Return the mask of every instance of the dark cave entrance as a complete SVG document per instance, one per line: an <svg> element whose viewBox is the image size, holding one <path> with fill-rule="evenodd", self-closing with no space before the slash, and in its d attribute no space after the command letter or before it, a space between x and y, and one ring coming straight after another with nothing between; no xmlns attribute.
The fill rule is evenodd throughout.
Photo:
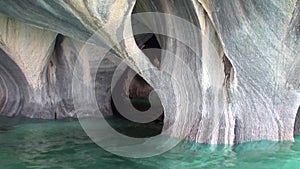
<svg viewBox="0 0 300 169"><path fill-rule="evenodd" d="M154 92L152 87L140 76L136 74L132 69L128 68L122 75L120 79L116 83L116 87L112 91L112 95L121 98L129 98L132 105L138 112L144 112L148 110L153 106L155 107L159 106L163 110L159 97L155 100L154 105L151 105L148 97L151 92ZM124 117L120 111L128 111L121 108L123 110L118 109L113 99L111 97L111 105L113 117L108 121L113 128L119 132L128 136L138 138L142 138L155 136L160 134L163 127L164 113L162 112L160 116L156 119L151 122L147 123L139 123L131 121ZM148 49L153 48L160 49L160 46L154 34L139 35L141 36L148 37L148 40L144 43L138 46L142 49ZM144 52L151 62L160 62L160 56L150 56L148 52Z"/></svg>
<svg viewBox="0 0 300 169"><path fill-rule="evenodd" d="M295 120L294 129L294 135L300 136L300 106L299 106L296 116Z"/></svg>

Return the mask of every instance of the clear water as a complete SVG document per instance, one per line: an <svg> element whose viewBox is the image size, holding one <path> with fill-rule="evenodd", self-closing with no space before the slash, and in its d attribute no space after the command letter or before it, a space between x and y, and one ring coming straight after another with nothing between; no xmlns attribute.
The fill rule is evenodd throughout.
<svg viewBox="0 0 300 169"><path fill-rule="evenodd" d="M0 117L0 169L13 169L36 168L40 169L49 168L53 169L58 168L103 169L199 169L222 169L226 168L235 169L300 169L300 138L297 136L295 143L287 142L283 142L259 141L240 144L231 149L221 146L212 146L187 142L182 143L170 151L158 156L142 159L130 159L113 155L103 150L91 141L85 133L77 121L48 121L21 119L20 118L12 119Z"/></svg>

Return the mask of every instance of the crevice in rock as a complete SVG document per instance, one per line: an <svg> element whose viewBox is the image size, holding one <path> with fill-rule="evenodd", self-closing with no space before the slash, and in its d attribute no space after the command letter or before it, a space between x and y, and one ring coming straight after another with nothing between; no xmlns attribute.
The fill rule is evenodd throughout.
<svg viewBox="0 0 300 169"><path fill-rule="evenodd" d="M240 132L238 130L240 126L239 127L239 123L238 119L235 119L235 120L234 124L235 122L234 127L234 138L233 143L234 145L238 143L238 138L237 138L239 134L238 132Z"/></svg>
<svg viewBox="0 0 300 169"><path fill-rule="evenodd" d="M294 129L294 135L300 136L300 106L299 106L296 116L295 120Z"/></svg>
<svg viewBox="0 0 300 169"><path fill-rule="evenodd" d="M236 69L232 63L231 62L229 57L228 56L225 45L221 37L220 32L217 31L216 22L215 24L214 19L211 14L212 14L207 5L205 1L199 0L198 1L198 3L200 3L204 11L203 11L204 13L207 17L212 25L212 27L219 42L221 46L220 47L224 53L222 60L223 60L224 66L225 79L224 80L224 85L229 84L230 80L231 78L231 87L236 87L237 83L236 74L235 75ZM229 85L228 87L230 87Z"/></svg>
<svg viewBox="0 0 300 169"><path fill-rule="evenodd" d="M230 97L230 91L229 91L231 86L230 85L231 83L231 79L234 75L233 67L231 63L228 58L227 58L225 54L224 53L222 60L223 65L224 63L224 72L225 76L223 84L224 88L225 86L226 97L225 95L227 103L230 103L231 102Z"/></svg>
<svg viewBox="0 0 300 169"><path fill-rule="evenodd" d="M233 132L233 135L230 135L228 136L232 138L230 139L229 140L229 144L236 144L238 143L240 139L238 138L240 135L240 130L239 132L240 127L239 120L231 113L233 113L230 108L232 100L231 101L232 97L231 94L232 90L231 89L234 85L233 86L234 80L234 71L232 63L230 61L225 54L223 54L222 61L224 68L224 75L225 75L223 83L224 94L226 103L225 103L227 111L224 112L232 115L227 117L229 118L228 120L230 120L233 122L234 122L233 130L234 131L230 131L231 134ZM231 120L230 117L232 118Z"/></svg>
<svg viewBox="0 0 300 169"><path fill-rule="evenodd" d="M56 37L54 44L53 53L49 59L49 60L46 72L47 90L47 94L50 100L50 102L49 102L53 116L52 116L55 120L59 118L60 114L60 113L57 106L58 106L57 99L57 93L56 88L59 87L55 85L57 70L57 58L62 56L63 54L63 50L61 46L62 43L64 39L64 37L62 34L58 34Z"/></svg>
<svg viewBox="0 0 300 169"><path fill-rule="evenodd" d="M59 119L69 117L75 118L74 114L75 110L73 102L72 93L72 81L73 69L75 65L78 55L74 46L71 39L61 34L58 34L55 39L53 51L48 60L48 63L45 70L45 74L46 82L45 91L47 98L46 102L49 104L49 108L48 108L51 113L51 119Z"/></svg>
<svg viewBox="0 0 300 169"><path fill-rule="evenodd" d="M58 34L56 37L54 48L55 55L58 56L62 56L62 55L63 49L62 51L61 45L64 39L64 36L62 34Z"/></svg>

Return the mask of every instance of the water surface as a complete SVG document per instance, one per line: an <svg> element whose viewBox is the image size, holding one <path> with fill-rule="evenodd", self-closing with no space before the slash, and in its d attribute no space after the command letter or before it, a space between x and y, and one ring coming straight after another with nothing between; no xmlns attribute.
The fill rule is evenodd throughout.
<svg viewBox="0 0 300 169"><path fill-rule="evenodd" d="M221 145L217 146L211 146L204 144L200 144L189 142L180 143L177 147L161 155L149 158L141 159L133 159L116 156L105 151L92 142L82 129L78 121L71 120L57 121L32 120L20 118L13 119L0 117L0 169L23 169L28 168L47 169L63 168L94 169L135 169L222 169L226 168L235 169L300 169L300 139L298 136L295 142L284 142L260 141L245 143L237 145L232 149ZM132 129L132 126L123 125L121 121L116 121L119 127L123 127L123 131L127 128Z"/></svg>

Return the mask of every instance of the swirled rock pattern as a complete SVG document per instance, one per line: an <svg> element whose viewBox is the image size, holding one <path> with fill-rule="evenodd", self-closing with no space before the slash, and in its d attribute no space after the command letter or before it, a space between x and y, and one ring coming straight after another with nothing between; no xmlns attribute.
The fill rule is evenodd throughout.
<svg viewBox="0 0 300 169"><path fill-rule="evenodd" d="M36 112L35 116L30 113L27 115L31 117L39 117L51 118L53 113L51 111L51 99L47 92L48 81L47 76L47 68L48 62L53 50L55 39L57 33L46 30L39 29L20 22L2 15L0 17L0 35L1 47L5 53L3 57L6 55L7 60L12 60L9 62L1 62L1 65L8 67L17 67L19 69L7 71L7 75L19 74L17 76L25 76L26 80L23 78L18 78L12 75L11 80L4 78L3 84L11 94L12 98L20 96L20 92L24 92L29 93L25 100L22 97L14 101L22 100L22 104L26 102L25 107L26 107L23 113L29 113L26 111L32 111ZM5 83L11 81L15 81L15 85L6 85ZM9 112L11 115L20 112L14 112L15 108ZM27 86L21 85L24 84L28 84ZM10 87L15 86L14 89Z"/></svg>
<svg viewBox="0 0 300 169"><path fill-rule="evenodd" d="M1 115L12 116L20 114L23 109L24 101L28 99L28 94L27 87L29 86L24 75L22 71L6 53L2 50L0 50L0 59L1 63L0 68L0 96L0 111Z"/></svg>
<svg viewBox="0 0 300 169"><path fill-rule="evenodd" d="M299 54L299 14L300 4L298 0L286 1L233 1L229 2L219 1L204 1L202 3L214 23L217 32L224 47L224 51L226 55L232 62L238 83L237 89L230 91L231 102L231 108L236 120L236 141L262 138L272 139L291 139L293 136L293 126L299 103Z"/></svg>
<svg viewBox="0 0 300 169"><path fill-rule="evenodd" d="M180 110L190 112L175 115L170 112L165 112L164 130L167 134L177 137L184 137L188 133L187 138L197 142L230 144L259 139L282 140L293 140L293 135L299 132L300 121L297 112L300 101L300 59L299 54L300 40L299 19L300 1L294 0L265 1L247 0L226 1L210 0L167 1L163 0L153 1L144 0L134 1L99 0L77 1L16 0L12 1L0 0L0 23L0 70L0 114L12 116L20 113L26 116L40 118L53 118L76 117L72 93L75 90L71 84L74 65L79 64L87 83L91 84L90 75L97 73L97 79L94 85L100 109L107 115L111 115L110 100L110 82L117 65L108 61L97 69L79 52L87 39L96 33L96 43L105 48L113 42L114 46L109 53L124 59L125 63L152 85L157 86L167 84L169 79L159 77L155 72L144 72L143 69L166 70L181 83L180 89L191 89L181 93L175 93L166 86L161 103L173 110ZM180 58L193 73L189 76L185 67L181 67L174 57L162 57L159 66L155 65L138 49L149 37L145 35L138 36L137 45L134 39L126 37L138 31L139 26L146 27L155 22L149 18L138 21L130 17L132 12L162 12L181 17L196 27L187 33L182 25L174 23L167 17L154 21L167 24L155 25L157 30L164 29L170 34L185 35L183 41L161 35L156 35L162 49L169 51ZM181 103L177 103L183 95L188 98ZM176 125L173 130L166 130L172 124ZM197 106L184 107L187 103L194 106L193 101ZM82 97L81 104L84 105L86 97ZM185 127L192 123L192 127ZM125 40L120 42L120 38Z"/></svg>

